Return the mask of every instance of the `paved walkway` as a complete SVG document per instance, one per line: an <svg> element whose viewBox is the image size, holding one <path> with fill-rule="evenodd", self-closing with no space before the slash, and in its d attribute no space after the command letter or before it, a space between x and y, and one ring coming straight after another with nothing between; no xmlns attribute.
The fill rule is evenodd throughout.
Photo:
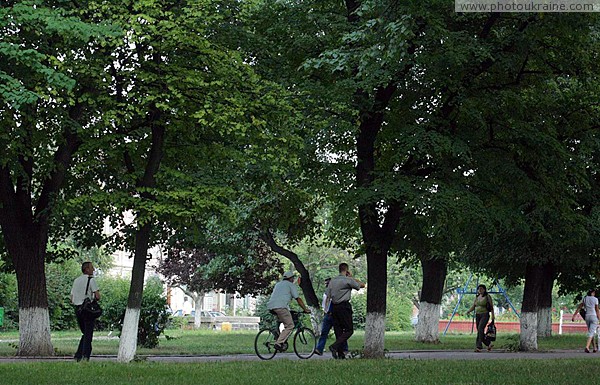
<svg viewBox="0 0 600 385"><path fill-rule="evenodd" d="M431 360L458 360L503 359L558 359L573 358L600 359L600 354L587 354L580 350L566 350L528 353L522 352L511 352L499 350L488 352L477 353L473 351L461 350L457 351L437 350L435 351L402 351L388 352L385 356L391 359L406 359L419 360L424 359ZM244 361L261 361L255 354L238 354L236 355L218 355L172 356L151 356L143 357L149 362L182 363L217 362ZM30 357L26 358L16 357L0 357L0 363L35 362L47 362L74 361L71 357L58 356L54 357ZM283 359L296 360L300 359L293 353L282 353L275 355L274 360ZM116 356L92 356L91 361L116 361ZM322 356L313 355L312 359L332 359L329 353Z"/></svg>

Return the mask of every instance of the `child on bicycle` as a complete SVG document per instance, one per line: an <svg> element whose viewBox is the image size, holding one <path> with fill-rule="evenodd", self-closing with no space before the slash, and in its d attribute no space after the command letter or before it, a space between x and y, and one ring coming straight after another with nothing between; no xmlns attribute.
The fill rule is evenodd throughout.
<svg viewBox="0 0 600 385"><path fill-rule="evenodd" d="M279 351L284 351L284 344L294 328L294 322L289 309L289 304L292 299L296 300L305 313L310 313L310 309L308 309L301 298L300 298L295 284L293 283L295 276L294 272L288 271L283 274L281 281L276 284L269 300L267 306L271 313L275 314L280 322L284 324L284 330L280 333L275 345L275 349Z"/></svg>

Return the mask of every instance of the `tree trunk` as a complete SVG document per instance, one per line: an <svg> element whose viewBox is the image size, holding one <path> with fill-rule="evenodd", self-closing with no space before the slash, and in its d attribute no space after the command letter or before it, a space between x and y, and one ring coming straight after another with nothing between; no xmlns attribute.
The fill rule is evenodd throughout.
<svg viewBox="0 0 600 385"><path fill-rule="evenodd" d="M552 293L555 277L555 271L554 266L550 264L542 265L542 273L544 276L542 283L539 287L540 291L538 297L538 328L537 333L538 337L548 337L552 336Z"/></svg>
<svg viewBox="0 0 600 385"><path fill-rule="evenodd" d="M542 302L540 297L542 292L548 291L543 289L544 286L549 286L548 282L544 282L549 279L553 279L553 269L551 265L536 265L528 264L526 268L525 277L525 282L521 317L520 322L521 326L520 339L520 350L525 351L532 351L537 350L538 322L538 311Z"/></svg>
<svg viewBox="0 0 600 385"><path fill-rule="evenodd" d="M44 232L28 218L25 216L21 218L4 218L0 221L5 243L8 253L11 257L16 273L18 288L19 322L19 346L17 350L17 356L49 356L55 353L51 342L45 269L46 236L39 234Z"/></svg>
<svg viewBox="0 0 600 385"><path fill-rule="evenodd" d="M367 296L367 313L365 329L364 353L365 357L372 358L384 358L385 322L387 295L387 253L367 253L367 260L368 287Z"/></svg>
<svg viewBox="0 0 600 385"><path fill-rule="evenodd" d="M552 314L551 307L544 307L539 309L538 308L537 319L538 324L537 327L537 337L552 337Z"/></svg>
<svg viewBox="0 0 600 385"><path fill-rule="evenodd" d="M194 328L199 329L201 326L201 311L203 306L205 294L203 293L198 293L191 297L194 299L195 305L194 326Z"/></svg>
<svg viewBox="0 0 600 385"><path fill-rule="evenodd" d="M131 362L135 357L142 300L143 296L145 269L150 240L152 225L151 219L141 217L141 213L138 213L137 221L145 220L147 221L136 230L135 240L134 261L127 307L122 330L117 359L120 362ZM152 126L152 143L149 153L145 171L143 176L137 185L141 187L151 188L156 186L155 176L158 171L162 157L165 131L164 127L159 125ZM146 192L141 192L141 199L154 200L154 196L150 193ZM153 116L158 119L160 112L156 112Z"/></svg>
<svg viewBox="0 0 600 385"><path fill-rule="evenodd" d="M5 165L0 165L0 227L6 249L15 269L18 286L19 318L19 345L17 356L49 356L55 353L51 342L45 270L46 251L49 229L49 220L54 200L61 190L73 155L82 143L75 132L71 132L72 125L63 132L64 143L60 144L54 154L53 169L46 179L37 181L42 187L36 203L32 195L32 185L34 178L34 155L17 157L24 173L14 173ZM75 121L80 117L81 106L77 104L69 110L69 117Z"/></svg>
<svg viewBox="0 0 600 385"><path fill-rule="evenodd" d="M137 343L138 327L143 295L145 270L150 234L152 226L149 222L136 231L136 243L131 281L127 307L120 339L117 361L121 362L131 362L135 357Z"/></svg>
<svg viewBox="0 0 600 385"><path fill-rule="evenodd" d="M537 312L528 312L522 311L520 319L520 351L534 351L538 349L537 340Z"/></svg>
<svg viewBox="0 0 600 385"><path fill-rule="evenodd" d="M135 236L134 260L128 301L119 347L117 359L120 362L130 362L134 359L137 346L137 333L143 295L145 270L146 263L150 241L151 230L153 225L149 215L145 217L139 212L137 216L138 226ZM163 155L165 136L165 127L157 123L162 113L153 105L150 115L152 130L152 142L148 154L147 161L143 176L137 183L137 187L146 188L154 188L156 184L155 176L158 172ZM147 201L152 201L156 198L149 192L145 191L140 194L141 198Z"/></svg>
<svg viewBox="0 0 600 385"><path fill-rule="evenodd" d="M365 328L365 346L364 355L369 358L384 358L385 319L387 300L387 256L398 226L400 215L400 205L394 201L389 202L386 213L380 213L376 202L366 201L359 204L358 208L362 237L366 248L368 276L367 307L367 318ZM366 190L373 189L375 165L375 143L383 122L385 108L396 90L394 84L376 91L374 112L361 111L361 121L357 138L357 158L356 173L358 188ZM366 95L357 95L358 98Z"/></svg>
<svg viewBox="0 0 600 385"><path fill-rule="evenodd" d="M19 347L17 351L17 356L49 356L54 355L54 350L51 342L50 331L50 325L47 295L44 259L39 257L35 258L27 258L32 261L23 267L24 258L21 258L17 270L19 305Z"/></svg>
<svg viewBox="0 0 600 385"><path fill-rule="evenodd" d="M29 247L21 248L21 254L13 254L13 263L15 267L18 285L19 313L19 346L17 352L17 356L49 356L54 355L54 350L51 342L45 270L45 241L42 247L39 241L22 239L23 242L32 242ZM21 237L26 239L29 234L24 232Z"/></svg>
<svg viewBox="0 0 600 385"><path fill-rule="evenodd" d="M422 286L418 320L416 328L415 339L420 342L439 343L439 322L441 302L447 271L447 262L445 259L421 258L421 263L423 274Z"/></svg>

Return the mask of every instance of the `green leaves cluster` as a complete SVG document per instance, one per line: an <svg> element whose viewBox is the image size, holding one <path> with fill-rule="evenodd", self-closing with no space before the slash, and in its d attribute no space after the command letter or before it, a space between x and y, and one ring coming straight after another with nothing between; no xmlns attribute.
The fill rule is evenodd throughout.
<svg viewBox="0 0 600 385"><path fill-rule="evenodd" d="M166 298L164 295L162 282L156 277L150 277L146 283L145 289L144 289L138 329L137 342L139 346L150 348L155 348L159 343L159 337L164 331L169 320L169 312ZM120 333L127 305L127 300L129 293L130 280L123 278L113 278L105 276L98 280L102 296L101 305L103 309L103 314L97 321L98 327L102 330L113 330Z"/></svg>

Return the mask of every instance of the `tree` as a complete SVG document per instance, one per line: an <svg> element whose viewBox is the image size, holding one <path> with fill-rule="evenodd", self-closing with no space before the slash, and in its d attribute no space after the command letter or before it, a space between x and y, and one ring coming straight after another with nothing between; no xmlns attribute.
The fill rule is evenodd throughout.
<svg viewBox="0 0 600 385"><path fill-rule="evenodd" d="M0 76L2 83L0 90L0 102L1 126L0 143L6 150L0 156L0 226L6 250L17 275L19 303L19 325L20 335L18 355L50 355L54 353L50 339L48 305L44 267L47 246L56 202L64 198L61 193L68 176L73 156L84 142L101 134L93 123L99 118L95 97L107 87L101 81L108 58L102 55L101 43L115 31L105 25L80 18L77 6L70 3L58 8L53 2L37 1L10 1L0 11Z"/></svg>
<svg viewBox="0 0 600 385"><path fill-rule="evenodd" d="M513 282L525 276L525 286L521 322L521 350L537 350L537 341L538 329L538 314L544 318L542 325L549 325L552 287L555 278L566 284L574 279L574 271L590 271L597 248L593 235L596 227L592 213L595 209L589 198L596 181L594 173L596 159L588 155L597 134L597 110L587 97L597 92L594 64L589 60L590 52L597 52L597 41L591 31L598 22L593 16L573 16L567 26L563 18L533 19L527 47L517 58L522 63L518 72L502 83L517 85L505 90L482 94L486 105L494 104L495 108L479 109L477 116L466 117L469 124L479 120L479 138L474 131L469 133L474 163L471 168L474 172L470 188L477 192L488 209L489 218L478 227L478 236L470 233L476 241L467 249L473 264L483 266ZM548 36L549 31L562 28L580 31L573 35ZM582 51L571 47L587 47Z"/></svg>
<svg viewBox="0 0 600 385"><path fill-rule="evenodd" d="M257 242L251 237L239 237L233 234L218 231L213 227L200 232L202 239L191 240L180 237L180 241L169 248L166 258L161 261L157 271L165 277L168 284L180 288L195 301L195 326L200 328L200 315L205 293L213 290L233 293L248 294L259 294L271 287L273 281L278 280L283 272L283 268L278 260L274 258L268 247L261 242Z"/></svg>
<svg viewBox="0 0 600 385"><path fill-rule="evenodd" d="M113 242L133 251L134 264L129 302L120 343L119 361L131 361L134 357L136 332L143 289L143 276L149 246L159 243L166 243L175 231L193 228L193 221L207 221L212 217L230 215L229 204L240 190L244 170L275 167L271 160L287 158L286 149L295 147L294 138L286 135L288 108L285 93L280 87L261 80L235 51L219 48L213 33L220 19L218 2L206 1L201 3L160 1L145 4L127 3L108 6L98 10L122 28L124 38L111 41L113 61L109 78L114 92L104 106L104 122L111 135L86 147L77 170L79 197L69 203L78 209L77 216L68 225L73 229L81 229L86 241L98 242L89 232L95 230L88 224L97 223L108 215L114 229ZM133 213L126 219L122 213Z"/></svg>
<svg viewBox="0 0 600 385"><path fill-rule="evenodd" d="M259 67L300 94L311 95L304 107L311 112L315 158L326 164L330 174L321 180L335 180L323 188L341 210L334 215L351 234L357 223L352 217L358 207L359 221L369 265L369 311L372 317L367 326L367 354L377 356L383 353L383 317L385 305L385 261L395 235L413 237L414 245L406 246L410 240L402 240L407 250L421 248L419 255L427 272L423 292L434 321L441 300L447 259L451 251L461 251L460 231L448 228L451 222L466 232L472 231L472 223L488 215L479 191L473 191L473 182L478 176L494 178L494 170L480 172L474 136L486 135L488 129L477 122L477 111L498 112L488 104L498 91L505 90L507 95L538 80L542 85L554 69L562 70L569 60L585 61L585 55L563 55L574 42L568 39L548 38L550 30L565 28L564 20L527 15L455 14L429 3L401 4L384 1L369 2L347 1L344 8L333 2L316 2L261 4L254 30L269 43L261 49L248 48ZM590 37L585 16L573 16L578 23L583 41ZM409 226L420 221L422 233L398 233L397 225ZM429 322L431 334L437 340L437 322ZM418 242L427 238L429 246L425 249ZM482 104L471 104L469 100L480 100ZM287 36L284 42L276 36ZM330 193L336 187L341 193Z"/></svg>

